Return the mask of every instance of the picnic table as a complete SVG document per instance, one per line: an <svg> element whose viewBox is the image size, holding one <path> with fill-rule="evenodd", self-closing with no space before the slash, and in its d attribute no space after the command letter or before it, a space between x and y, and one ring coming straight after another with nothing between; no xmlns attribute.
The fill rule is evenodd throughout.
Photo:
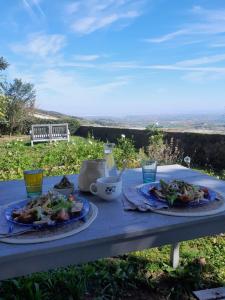
<svg viewBox="0 0 225 300"><path fill-rule="evenodd" d="M62 239L44 243L23 245L0 243L0 280L5 279L64 266L89 262L101 258L123 254L132 251L140 250L170 244L177 245L178 242L221 233L225 231L225 212L220 214L203 217L178 217L162 215L150 212L124 211L121 198L111 202L106 202L94 196L88 195L84 195L98 207L99 211L98 216L89 228L75 235ZM195 184L203 185L225 194L225 182L178 165L171 165L158 167L157 177L167 179L184 179L189 182ZM0 198L1 204L9 203L19 199L23 200L26 195L23 180L14 180L10 181L0 182ZM123 185L139 184L142 183L142 175L140 169L128 169L123 176ZM44 178L44 191L46 191L59 181L60 176L58 176ZM70 175L70 179L77 182L77 175Z"/></svg>

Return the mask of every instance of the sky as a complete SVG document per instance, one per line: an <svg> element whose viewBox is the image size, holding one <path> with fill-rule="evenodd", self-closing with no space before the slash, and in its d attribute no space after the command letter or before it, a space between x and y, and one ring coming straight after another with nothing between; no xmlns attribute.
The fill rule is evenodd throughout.
<svg viewBox="0 0 225 300"><path fill-rule="evenodd" d="M18 78L34 84L37 92L37 108L51 110L78 116L114 116L181 113L224 112L225 106L225 0L86 0L0 0L0 55L6 58L10 66L5 74L8 80Z"/></svg>

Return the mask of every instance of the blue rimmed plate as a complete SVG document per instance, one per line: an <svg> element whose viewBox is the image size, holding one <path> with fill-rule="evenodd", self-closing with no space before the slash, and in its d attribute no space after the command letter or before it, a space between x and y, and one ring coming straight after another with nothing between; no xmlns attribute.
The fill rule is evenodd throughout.
<svg viewBox="0 0 225 300"><path fill-rule="evenodd" d="M18 222L13 219L12 216L13 211L19 209L23 208L30 200L24 200L15 204L10 205L6 208L5 213L6 220L16 225L29 227L38 228L54 227L69 224L80 220L84 220L85 222L85 217L86 217L90 210L90 204L88 200L82 197L78 197L76 198L77 200L76 201L83 203L83 207L81 211L78 216L75 216L71 218L68 220L61 222L56 222L53 224L27 224Z"/></svg>
<svg viewBox="0 0 225 300"><path fill-rule="evenodd" d="M208 188L203 186L195 185L197 187L203 189L207 189L208 191L208 197L206 198L201 199L198 201L191 201L187 203L179 201L175 202L173 205L173 206L188 207L198 207L204 205L206 205L215 200L216 200L217 196L217 193L214 191ZM155 182L151 183L143 184L138 190L145 198L152 202L158 203L160 202L168 205L169 207L169 202L166 200L155 196L151 193L148 191L152 188L155 187L159 189L160 187L160 182Z"/></svg>

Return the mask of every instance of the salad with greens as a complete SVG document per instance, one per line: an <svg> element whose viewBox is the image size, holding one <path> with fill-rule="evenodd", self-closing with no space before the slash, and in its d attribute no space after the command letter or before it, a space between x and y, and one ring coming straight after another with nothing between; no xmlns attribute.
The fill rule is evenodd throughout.
<svg viewBox="0 0 225 300"><path fill-rule="evenodd" d="M68 197L66 197L58 193L52 192L48 192L48 193L30 201L23 207L18 209L14 209L12 212L12 219L18 223L38 225L50 225L66 221L71 219L79 215L83 207L83 203L77 200L73 194Z"/></svg>
<svg viewBox="0 0 225 300"><path fill-rule="evenodd" d="M174 180L168 183L164 180L160 180L160 184L158 187L156 186L150 188L149 190L149 194L154 196L159 200L164 202L168 202L168 204L172 206L178 204L185 204L192 203L194 202L199 203L200 200L208 200L209 196L209 190L206 188L201 187L191 184L185 182L180 180Z"/></svg>

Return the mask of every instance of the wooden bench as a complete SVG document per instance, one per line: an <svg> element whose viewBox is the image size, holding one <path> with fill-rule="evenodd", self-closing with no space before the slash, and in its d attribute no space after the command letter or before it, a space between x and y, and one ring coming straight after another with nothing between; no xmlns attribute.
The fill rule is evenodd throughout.
<svg viewBox="0 0 225 300"><path fill-rule="evenodd" d="M53 142L51 141L65 140L69 142L70 138L70 134L67 123L63 123L65 124L38 124L32 125L32 128L30 132L31 138L31 146L33 146L34 142L43 142L48 141Z"/></svg>

